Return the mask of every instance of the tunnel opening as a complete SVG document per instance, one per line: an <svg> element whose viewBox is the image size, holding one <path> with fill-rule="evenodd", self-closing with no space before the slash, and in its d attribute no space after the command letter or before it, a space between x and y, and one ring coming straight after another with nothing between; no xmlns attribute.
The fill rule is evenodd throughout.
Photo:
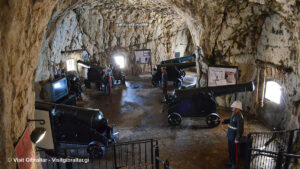
<svg viewBox="0 0 300 169"><path fill-rule="evenodd" d="M74 59L69 59L67 60L66 61L66 67L68 72L71 71L77 71L76 65L77 66Z"/></svg>
<svg viewBox="0 0 300 169"><path fill-rule="evenodd" d="M114 61L116 65L120 67L121 69L125 68L125 57L122 55L116 55L114 56L113 57Z"/></svg>

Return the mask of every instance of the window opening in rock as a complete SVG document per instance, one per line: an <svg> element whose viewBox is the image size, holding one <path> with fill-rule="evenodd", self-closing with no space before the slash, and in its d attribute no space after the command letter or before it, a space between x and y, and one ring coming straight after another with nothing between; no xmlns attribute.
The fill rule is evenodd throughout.
<svg viewBox="0 0 300 169"><path fill-rule="evenodd" d="M74 59L70 59L66 61L67 65L67 71L76 71L77 69L76 70L75 60Z"/></svg>
<svg viewBox="0 0 300 169"><path fill-rule="evenodd" d="M280 100L282 91L281 92L282 88L279 84L274 81L268 81L266 84L266 93L265 98L269 100L278 104L280 104Z"/></svg>

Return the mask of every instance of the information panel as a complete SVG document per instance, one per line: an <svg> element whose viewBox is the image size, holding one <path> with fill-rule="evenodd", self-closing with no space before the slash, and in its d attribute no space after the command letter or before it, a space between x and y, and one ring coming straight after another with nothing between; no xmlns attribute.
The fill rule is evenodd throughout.
<svg viewBox="0 0 300 169"><path fill-rule="evenodd" d="M214 86L234 85L237 83L238 73L238 67L229 67L223 66L225 67L219 66L209 66L208 71L208 85L209 87Z"/></svg>
<svg viewBox="0 0 300 169"><path fill-rule="evenodd" d="M150 64L151 60L151 51L150 49L146 49L144 50L137 50L134 52L137 65L138 64Z"/></svg>

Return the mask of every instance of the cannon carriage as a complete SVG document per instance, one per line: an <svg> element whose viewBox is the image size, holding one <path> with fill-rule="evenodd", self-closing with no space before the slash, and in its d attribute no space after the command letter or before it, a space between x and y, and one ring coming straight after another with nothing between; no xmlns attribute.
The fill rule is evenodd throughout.
<svg viewBox="0 0 300 169"><path fill-rule="evenodd" d="M112 72L114 83L115 84L125 84L125 80L126 80L124 72L121 70L121 68L114 66L112 68Z"/></svg>
<svg viewBox="0 0 300 169"><path fill-rule="evenodd" d="M248 82L250 83L223 86L211 87L193 88L181 90L176 90L174 94L167 99L167 103L168 119L169 124L174 125L180 125L183 117L206 117L206 122L209 127L214 127L220 124L220 116L216 112L217 103L215 97L234 93L250 91L254 91L255 87L253 82Z"/></svg>
<svg viewBox="0 0 300 169"><path fill-rule="evenodd" d="M106 79L105 78L105 70L106 68L100 66L94 65L88 62L85 62L80 60L76 63L83 65L88 68L87 78L85 81L85 86L88 88L90 88L90 84L94 82L97 88L97 89L101 89L102 85L108 80ZM110 74L112 78L112 84L114 85L116 81L120 81L120 84L125 84L125 75L123 71L119 68L114 66L111 67L111 72Z"/></svg>
<svg viewBox="0 0 300 169"><path fill-rule="evenodd" d="M83 108L74 106L44 102L36 101L35 106L37 117L40 114L49 114L43 117L49 117L49 120L45 119L43 121L49 121L52 134L50 142L53 142L54 150L46 150L51 154L59 152L60 148L63 148L68 145L83 145L87 147L87 151L91 157L99 157L105 154L105 149L108 145L117 141L118 133L114 131L114 127L108 125L108 120L103 117L103 113L98 109ZM39 148L43 148L38 146Z"/></svg>
<svg viewBox="0 0 300 169"><path fill-rule="evenodd" d="M184 76L185 78L185 73L184 69L187 68L196 66L196 63L194 62L189 62L183 63L183 62L191 60L195 58L195 55L189 55L191 56L187 56L179 58L172 59L164 61L163 60L159 66L158 64L154 70L156 71L152 76L152 82L153 86L157 87L160 84L162 76L161 68L164 67L165 67L168 75L168 81L170 81L174 82L174 86L178 88L179 89L181 88L183 81Z"/></svg>
<svg viewBox="0 0 300 169"><path fill-rule="evenodd" d="M104 80L105 68L100 66L95 65L89 62L81 61L83 60L79 60L78 59L77 64L82 66L88 69L87 75L87 79L84 80L85 85L87 88L91 88L91 83L95 83L97 89L100 89L102 85L103 83L104 85Z"/></svg>

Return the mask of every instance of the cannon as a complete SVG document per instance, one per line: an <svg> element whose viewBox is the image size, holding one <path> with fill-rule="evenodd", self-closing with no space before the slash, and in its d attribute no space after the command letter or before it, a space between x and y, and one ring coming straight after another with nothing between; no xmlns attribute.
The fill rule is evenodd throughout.
<svg viewBox="0 0 300 169"><path fill-rule="evenodd" d="M196 56L197 55L193 54L191 55L190 55L182 57L171 59L163 61L161 61L161 65L165 64L174 63L181 63L187 61L192 60L196 58Z"/></svg>
<svg viewBox="0 0 300 169"><path fill-rule="evenodd" d="M182 117L206 117L206 122L209 127L214 127L220 125L220 116L216 113L216 109L217 103L215 99L216 96L220 96L234 93L250 91L254 91L255 89L254 83L251 80L251 82L243 84L232 85L212 87L190 88L191 89L177 90L175 91L174 95L170 96L167 100L168 122L172 125L180 125L181 121L182 121Z"/></svg>
<svg viewBox="0 0 300 169"><path fill-rule="evenodd" d="M84 82L86 87L89 88L91 87L91 83L95 83L97 89L100 89L102 85L104 82L104 74L105 68L103 67L97 66L88 62L83 61L79 60L78 59L77 64L82 66L88 69L87 78Z"/></svg>
<svg viewBox="0 0 300 169"><path fill-rule="evenodd" d="M188 62L186 63L168 63L161 65L157 65L156 71L152 76L152 83L156 88L160 84L162 76L161 68L162 66L166 67L166 69L168 76L168 81L172 81L174 82L174 86L178 88L179 90L181 87L183 82L183 78L185 75L185 73L183 69L191 67L196 66L196 63L194 62Z"/></svg>
<svg viewBox="0 0 300 169"><path fill-rule="evenodd" d="M77 145L87 145L87 151L91 157L99 157L103 155L105 151L105 147L112 143L116 142L118 134L114 132L114 128L108 125L108 120L103 117L103 113L98 109L83 108L74 106L60 104L56 104L45 102L36 101L35 104L36 113L43 111L49 113L50 120L53 138L54 147L58 149L64 145L68 144ZM94 151L96 147L97 151Z"/></svg>
<svg viewBox="0 0 300 169"><path fill-rule="evenodd" d="M125 84L125 75L123 71L122 72L121 68L114 66L112 66L112 74L114 82L114 84L118 83L115 81L120 81L120 84Z"/></svg>
<svg viewBox="0 0 300 169"><path fill-rule="evenodd" d="M85 86L88 88L90 88L90 83L92 82L96 84L97 89L100 89L104 83L105 83L106 79L104 79L105 72L105 68L100 66L94 65L88 62L83 62L85 61L78 60L77 63L89 69L87 74L88 78L89 79L85 80ZM121 84L125 84L125 76L121 69L116 67L111 66L111 75L113 83L111 84L115 84L115 81L121 81Z"/></svg>
<svg viewBox="0 0 300 169"><path fill-rule="evenodd" d="M67 78L67 82L70 94L74 94L76 97L76 99L82 100L82 98L81 94L83 90L82 89L82 84L79 77L78 77L74 75L67 75L66 78Z"/></svg>

